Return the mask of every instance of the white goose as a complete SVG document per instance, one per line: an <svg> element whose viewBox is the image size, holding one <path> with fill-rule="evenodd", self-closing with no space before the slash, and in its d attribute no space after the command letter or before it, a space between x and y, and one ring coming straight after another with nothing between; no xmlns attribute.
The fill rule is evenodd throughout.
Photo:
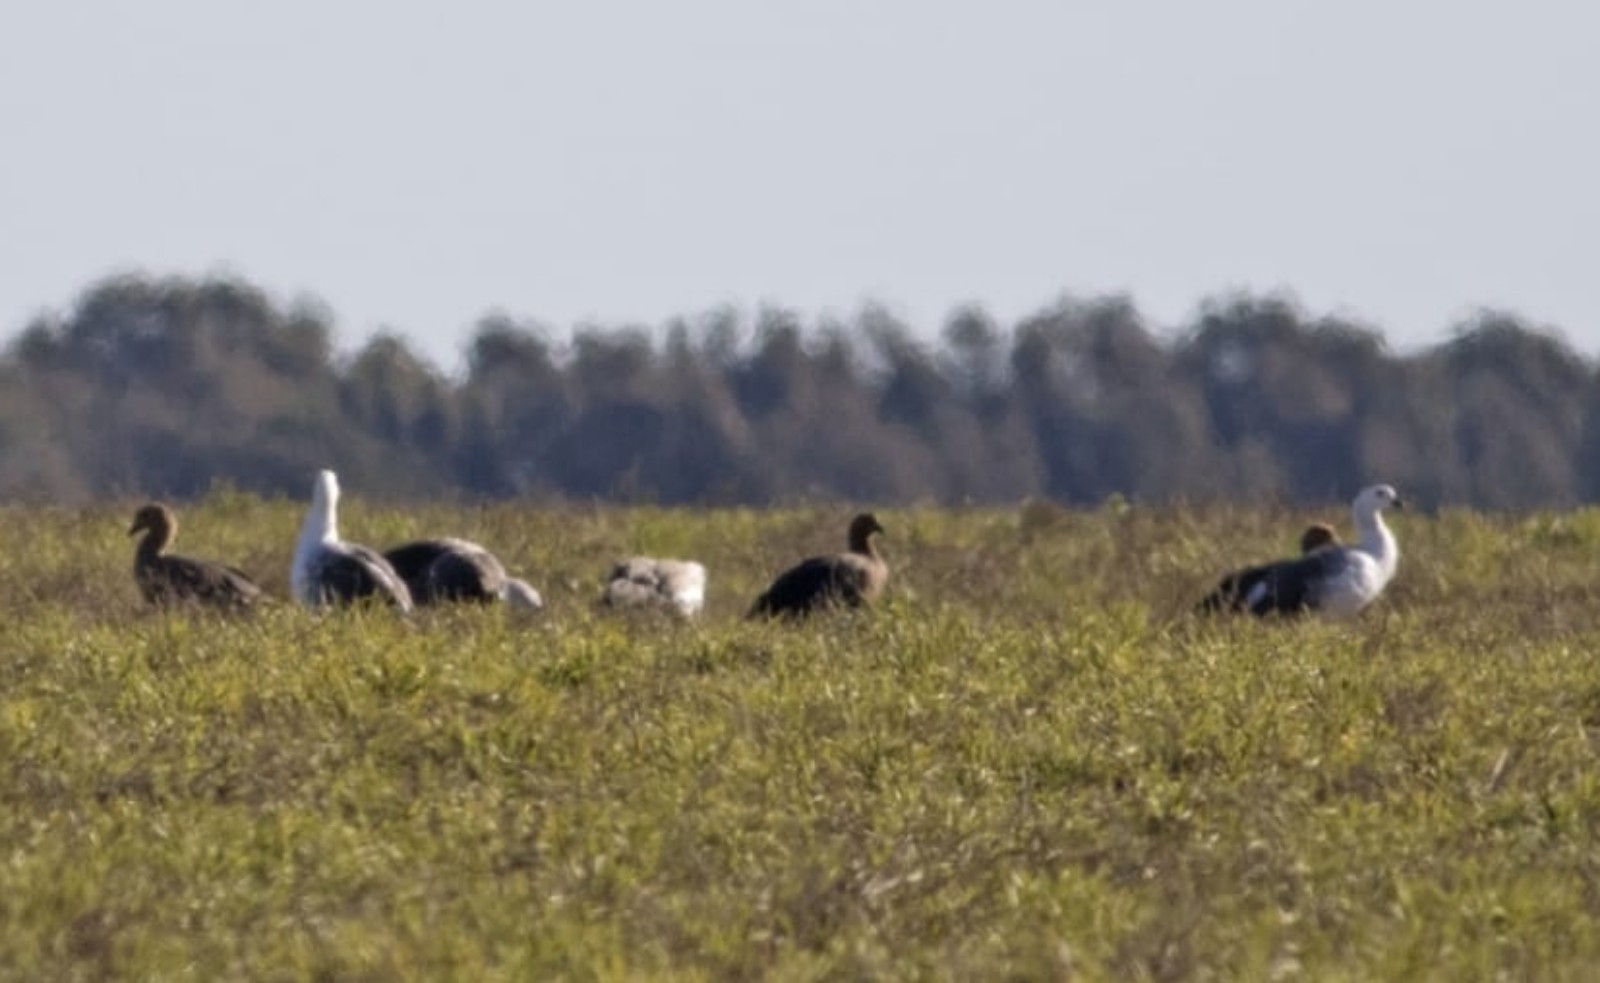
<svg viewBox="0 0 1600 983"><path fill-rule="evenodd" d="M291 569L291 591L298 603L315 610L331 605L348 604L369 597L378 597L404 612L412 610L412 600L406 585L382 555L366 546L343 542L339 537L337 523L338 481L332 470L321 470L316 478L311 504L304 518Z"/></svg>
<svg viewBox="0 0 1600 983"><path fill-rule="evenodd" d="M615 564L608 577L602 597L603 604L613 607L641 607L648 606L671 607L687 619L699 613L704 606L707 577L705 566L695 561L633 557Z"/></svg>

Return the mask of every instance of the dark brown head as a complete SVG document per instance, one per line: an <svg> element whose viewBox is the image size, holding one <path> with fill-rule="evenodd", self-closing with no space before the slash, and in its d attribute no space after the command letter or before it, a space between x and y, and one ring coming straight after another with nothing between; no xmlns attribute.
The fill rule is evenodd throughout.
<svg viewBox="0 0 1600 983"><path fill-rule="evenodd" d="M1324 547L1335 546L1340 542L1336 532L1328 523L1312 523L1303 532L1300 541L1301 550L1303 554L1308 554Z"/></svg>
<svg viewBox="0 0 1600 983"><path fill-rule="evenodd" d="M854 517L850 525L848 536L849 549L853 552L868 554L873 553L870 539L873 534L883 534L884 529L872 513L861 513Z"/></svg>
<svg viewBox="0 0 1600 983"><path fill-rule="evenodd" d="M131 536L141 531L147 531L146 541L156 543L159 548L164 548L175 537L177 526L175 514L166 505L151 502L141 506L136 512L127 534Z"/></svg>

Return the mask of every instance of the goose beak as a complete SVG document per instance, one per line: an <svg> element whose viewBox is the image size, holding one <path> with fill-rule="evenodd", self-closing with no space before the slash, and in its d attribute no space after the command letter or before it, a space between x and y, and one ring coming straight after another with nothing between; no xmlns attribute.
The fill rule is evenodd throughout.
<svg viewBox="0 0 1600 983"><path fill-rule="evenodd" d="M1394 508L1405 511L1406 507L1404 500L1397 496L1394 500L1393 503Z"/></svg>

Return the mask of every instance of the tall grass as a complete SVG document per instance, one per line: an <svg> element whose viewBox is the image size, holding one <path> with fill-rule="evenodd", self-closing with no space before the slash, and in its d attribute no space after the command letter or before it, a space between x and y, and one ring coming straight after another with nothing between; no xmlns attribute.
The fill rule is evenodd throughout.
<svg viewBox="0 0 1600 983"><path fill-rule="evenodd" d="M241 620L145 610L131 581L130 502L84 510L0 509L0 964L10 979L854 979L1582 979L1600 965L1600 590L1600 511L1510 518L1461 513L1396 518L1404 556L1395 588L1354 624L1196 621L1186 609L1227 565L1289 551L1306 513L1139 509L882 512L895 579L881 609L790 626L744 622L742 612L778 568L841 543L848 509L767 512L368 506L356 497L342 515L348 537L377 545L442 531L485 541L546 594L549 611L531 620L500 609L423 612L408 620L370 609L313 617L285 603ZM180 551L238 562L282 598L301 505L222 494L184 510ZM639 551L701 559L712 573L708 609L699 624L597 610L599 576L613 557Z"/></svg>

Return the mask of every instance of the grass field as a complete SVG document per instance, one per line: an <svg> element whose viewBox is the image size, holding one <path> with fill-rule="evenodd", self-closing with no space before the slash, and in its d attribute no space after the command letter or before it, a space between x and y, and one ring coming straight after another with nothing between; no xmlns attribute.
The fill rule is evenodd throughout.
<svg viewBox="0 0 1600 983"><path fill-rule="evenodd" d="M501 610L426 611L406 621L379 609L312 617L286 604L242 620L145 611L131 581L130 502L83 510L0 509L0 974L9 979L1086 979L1596 979L1600 972L1600 510L1538 516L1396 515L1403 560L1394 589L1354 624L1199 622L1185 612L1226 564L1287 553L1309 513L1141 509L883 510L895 580L881 609L793 626L744 623L740 614L774 571L803 555L839 548L849 508L772 512L370 506L356 495L342 510L346 536L380 546L420 533L452 532L487 542L546 595L548 612L531 621ZM221 493L184 511L178 551L236 561L282 598L302 504ZM607 561L632 550L702 559L712 573L701 623L603 613L593 605Z"/></svg>

